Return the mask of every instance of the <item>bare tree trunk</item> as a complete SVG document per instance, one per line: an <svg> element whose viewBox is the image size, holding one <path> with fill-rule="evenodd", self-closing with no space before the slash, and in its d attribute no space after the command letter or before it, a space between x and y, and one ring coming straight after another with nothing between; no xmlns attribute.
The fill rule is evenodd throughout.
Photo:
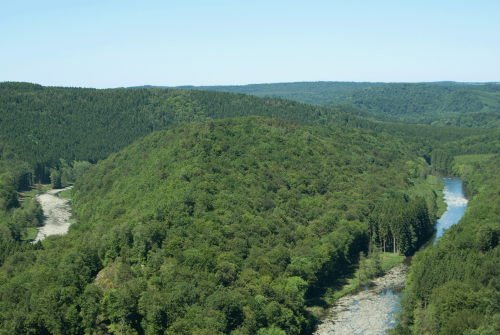
<svg viewBox="0 0 500 335"><path fill-rule="evenodd" d="M396 239L394 235L393 239L394 243L393 241L394 247L393 245L394 253L396 253Z"/></svg>

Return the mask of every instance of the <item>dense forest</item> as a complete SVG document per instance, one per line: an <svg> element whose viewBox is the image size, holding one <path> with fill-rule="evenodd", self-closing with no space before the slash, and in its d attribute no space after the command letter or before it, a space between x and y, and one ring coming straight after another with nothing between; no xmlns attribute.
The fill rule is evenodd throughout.
<svg viewBox="0 0 500 335"><path fill-rule="evenodd" d="M24 83L0 83L0 120L3 130L1 134L0 141L15 148L17 155L36 169L37 178L46 182L48 177L45 168L59 166L59 159L96 162L121 149L138 139L156 130L167 129L183 122L202 121L231 117L257 115L282 118L304 124L319 124L326 115L343 113L350 113L352 109L325 109L281 99L262 99L249 95L214 92L159 89L107 90L44 87L39 85ZM360 110L353 114L363 114Z"/></svg>
<svg viewBox="0 0 500 335"><path fill-rule="evenodd" d="M315 105L349 105L374 114L375 118L399 122L430 124L438 126L477 127L497 128L500 126L500 86L496 83L466 83L446 82L424 83L373 83L335 82L302 82L300 83L260 84L236 86L203 86L197 87L189 86L177 88L250 94L261 97L274 97L293 100L304 103Z"/></svg>
<svg viewBox="0 0 500 335"><path fill-rule="evenodd" d="M369 88L366 83L298 83L253 87L291 94L299 87L312 104L314 94L306 86L340 97L353 97L347 105L315 106L281 98L198 90L149 88L99 90L93 89L48 87L26 83L0 83L0 326L0 334L161 334L309 334L316 321L307 309L305 297L337 280L340 273L358 262L360 253L376 250L412 255L432 233L437 214L436 197L427 180L432 169L461 176L474 195L463 220L435 246L415 255L397 333L490 334L498 333L498 236L498 159L500 134L494 123L499 85L461 85L445 82L428 84L381 84ZM52 236L36 244L29 243L29 234L43 223L43 211L33 195L41 191L41 182L57 188L73 183L73 211L77 221L65 236ZM449 123L450 118L482 118L487 121L470 124ZM371 108L353 103L362 100Z"/></svg>
<svg viewBox="0 0 500 335"><path fill-rule="evenodd" d="M331 100L331 104L344 104L359 108L395 121L400 121L410 123L420 123L444 126L495 128L500 127L500 85L496 84L482 85L443 85L421 84L388 84L380 86L370 87L340 95Z"/></svg>
<svg viewBox="0 0 500 335"><path fill-rule="evenodd" d="M64 236L51 236L44 241L42 249L19 252L5 260L0 272L1 328L4 333L14 334L30 332L60 334L102 331L155 334L165 332L169 334L307 334L316 321L305 309L304 296L309 289L326 284L368 248L373 208L381 215L392 199L397 199L397 209L405 213L400 228L387 233L395 235L399 249L418 247L416 238L395 232L411 230L423 236L429 234L430 210L422 197L412 195L411 189L428 171L425 161L412 154L403 141L388 135L349 128L307 127L277 119L251 117L182 125L171 130L156 132L102 161L78 179L73 190L73 206L79 222Z"/></svg>
<svg viewBox="0 0 500 335"><path fill-rule="evenodd" d="M489 156L479 160L477 156L457 160L471 168L462 169L462 175L472 194L472 198L462 219L458 224L450 228L435 246L428 248L414 256L407 282L406 294L403 299L404 310L401 316L401 322L395 330L395 334L460 334L475 335L498 334L500 330L500 248L499 244L500 232L500 159L496 156Z"/></svg>
<svg viewBox="0 0 500 335"><path fill-rule="evenodd" d="M192 91L168 89L99 90L93 89L44 87L39 85L26 83L0 83L0 120L2 127L0 142L11 148L19 158L29 164L35 182L50 183L50 169L61 169L61 158L67 162L86 161L94 163L123 148L138 139L156 130L168 129L183 122L204 121L224 118L256 115L281 118L290 121L313 125L336 125L369 129L412 138L414 142L437 141L443 143L474 135L485 134L485 129L437 130L431 127L412 127L404 124L376 122L372 114L348 106L318 107L276 98L259 98L249 95L202 91Z"/></svg>

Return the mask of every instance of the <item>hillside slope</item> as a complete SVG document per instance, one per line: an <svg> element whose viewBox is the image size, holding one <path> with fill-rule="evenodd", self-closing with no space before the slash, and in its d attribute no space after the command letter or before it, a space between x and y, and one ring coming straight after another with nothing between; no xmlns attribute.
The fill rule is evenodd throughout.
<svg viewBox="0 0 500 335"><path fill-rule="evenodd" d="M248 95L216 92L163 89L109 90L45 87L39 85L24 83L0 83L0 124L2 128L0 135L0 142L10 146L21 159L27 162L36 170L37 180L49 183L46 167L56 167L59 163L59 159L96 162L121 149L138 139L156 130L167 129L183 122L203 121L224 118L256 115L281 118L304 124L319 124L321 119L330 114L338 114L339 110L321 108L281 99L263 99ZM343 108L343 112L350 113L353 108ZM363 113L355 110L355 114Z"/></svg>
<svg viewBox="0 0 500 335"><path fill-rule="evenodd" d="M308 127L275 119L252 117L182 125L171 130L155 132L99 163L79 179L73 189L73 204L78 220L67 235L50 237L44 241L44 250L27 251L8 257L0 270L0 333L23 334L30 330L40 333L75 333L102 331L179 334L230 334L276 333L299 334L309 331L315 322L305 309L304 296L307 290L332 281L368 247L370 214L378 203L390 203L393 196L409 188L421 169L425 175L425 164L408 152L403 142L387 135L353 129ZM414 211L413 198L398 202ZM411 243L413 236L397 236Z"/></svg>
<svg viewBox="0 0 500 335"><path fill-rule="evenodd" d="M397 121L438 125L473 127L498 128L500 124L500 85L496 84L482 85L444 85L422 84L388 84L386 85L366 88L341 95L332 99L328 104L345 104Z"/></svg>
<svg viewBox="0 0 500 335"><path fill-rule="evenodd" d="M28 162L37 182L49 183L50 168L59 167L61 158L68 162L77 161L86 161L95 162L123 148L138 139L156 130L168 129L183 122L204 121L224 118L256 115L281 118L306 125L336 125L369 129L407 136L413 134L419 136L418 141L425 140L450 141L472 135L483 134L482 130L449 128L445 130L394 124L375 122L372 114L347 106L318 107L276 98L260 98L248 95L219 92L175 90L171 89L100 90L92 89L43 87L39 85L24 83L0 83L0 141L12 148L21 160Z"/></svg>

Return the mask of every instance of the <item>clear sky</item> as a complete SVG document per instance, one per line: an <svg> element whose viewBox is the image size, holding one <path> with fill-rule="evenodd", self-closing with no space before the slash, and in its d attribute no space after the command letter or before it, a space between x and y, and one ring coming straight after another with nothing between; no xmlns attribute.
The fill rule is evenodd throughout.
<svg viewBox="0 0 500 335"><path fill-rule="evenodd" d="M500 1L423 0L417 1L398 0L260 1L219 0L207 1L186 0L180 1L74 0L0 0L0 81L25 81L44 85L105 88L145 85L175 86L182 85L241 85L245 84L308 81L349 81L404 82L440 81L482 82L500 81Z"/></svg>

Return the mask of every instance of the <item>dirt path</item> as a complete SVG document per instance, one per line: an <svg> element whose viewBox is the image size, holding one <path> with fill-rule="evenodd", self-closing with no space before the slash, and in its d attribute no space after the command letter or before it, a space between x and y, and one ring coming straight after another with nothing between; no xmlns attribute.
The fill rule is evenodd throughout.
<svg viewBox="0 0 500 335"><path fill-rule="evenodd" d="M399 265L387 271L385 276L377 278L373 282L374 286L369 289L358 293L354 295L348 295L343 297L336 301L332 307L328 309L327 315L318 323L315 335L339 334L345 335L350 334L385 334L386 330L393 327L393 322L394 306L398 300L398 296L391 292L398 291L404 288L406 275L409 268L403 264Z"/></svg>
<svg viewBox="0 0 500 335"><path fill-rule="evenodd" d="M71 186L63 189L53 189L37 196L37 199L43 208L44 216L44 226L38 228L38 234L33 243L43 239L48 236L57 234L60 235L67 233L70 225L68 221L71 216L71 208L69 204L69 200L59 198L57 194L72 187Z"/></svg>

